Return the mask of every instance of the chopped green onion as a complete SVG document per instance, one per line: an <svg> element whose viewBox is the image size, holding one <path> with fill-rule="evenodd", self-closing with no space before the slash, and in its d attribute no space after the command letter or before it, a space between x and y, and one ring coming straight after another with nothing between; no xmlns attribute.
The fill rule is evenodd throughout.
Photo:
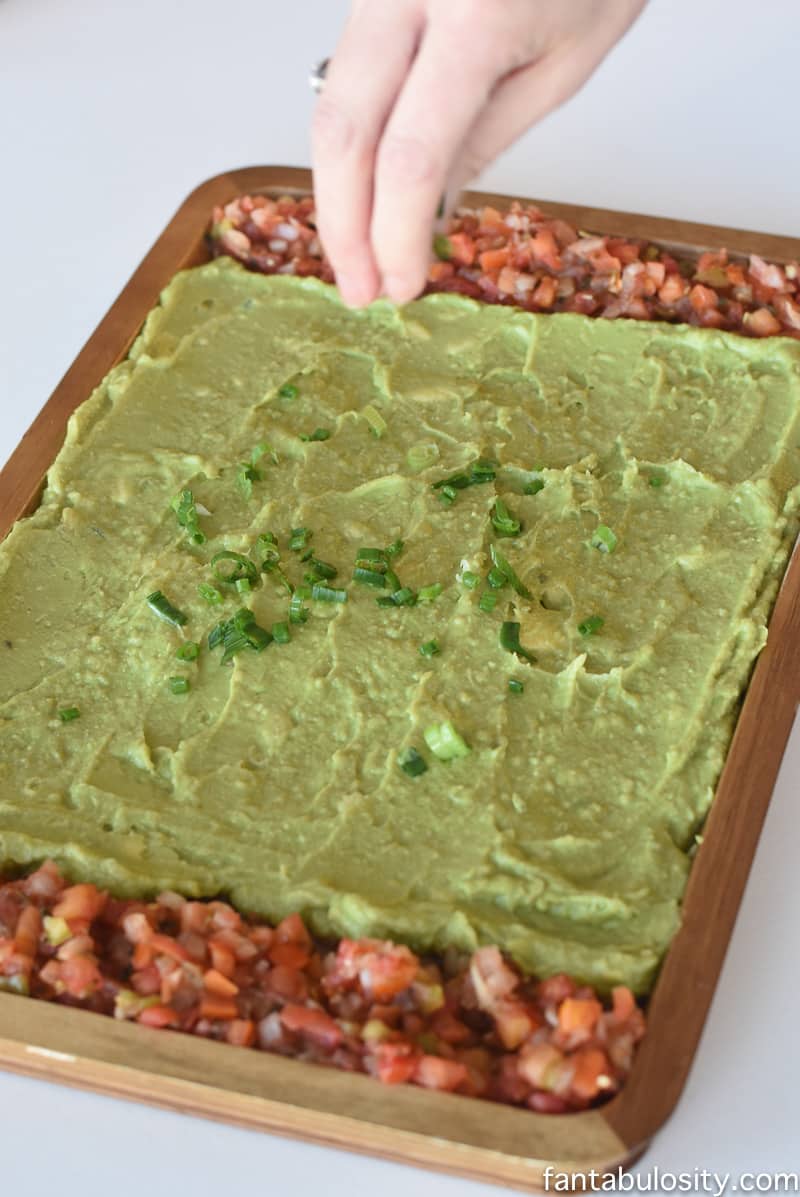
<svg viewBox="0 0 800 1197"><path fill-rule="evenodd" d="M506 585L508 580L504 571L494 565L489 571L487 575L487 581L489 586L494 589L501 589Z"/></svg>
<svg viewBox="0 0 800 1197"><path fill-rule="evenodd" d="M175 695L186 694L190 688L190 684L188 679L183 677L174 676L169 678L168 683L171 693Z"/></svg>
<svg viewBox="0 0 800 1197"><path fill-rule="evenodd" d="M520 623L513 621L504 621L501 627L499 637L501 647L507 651L515 654L520 657L532 662L536 660L532 654L522 647L520 643Z"/></svg>
<svg viewBox="0 0 800 1197"><path fill-rule="evenodd" d="M652 474L649 478L649 483L650 487L659 488L666 484L666 476L661 474Z"/></svg>
<svg viewBox="0 0 800 1197"><path fill-rule="evenodd" d="M442 584L438 582L421 588L418 593L418 600L422 602L428 602L436 600L442 592L443 588Z"/></svg>
<svg viewBox="0 0 800 1197"><path fill-rule="evenodd" d="M293 400L297 398L299 393L298 387L290 383L285 383L278 389L278 396L283 399Z"/></svg>
<svg viewBox="0 0 800 1197"><path fill-rule="evenodd" d="M220 550L211 559L211 564L216 581L224 583L234 585L241 579L247 579L252 585L258 581L258 571L254 563L242 554L229 550Z"/></svg>
<svg viewBox="0 0 800 1197"><path fill-rule="evenodd" d="M281 621L272 625L272 635L276 644L283 645L289 643L291 639L289 626L287 622Z"/></svg>
<svg viewBox="0 0 800 1197"><path fill-rule="evenodd" d="M184 489L172 500L171 507L175 511L179 525L185 528L190 540L195 544L203 544L207 538L200 528L197 509L194 499L193 492L189 489Z"/></svg>
<svg viewBox="0 0 800 1197"><path fill-rule="evenodd" d="M485 613L491 613L496 606L498 595L491 591L485 591L480 598L479 605L480 610Z"/></svg>
<svg viewBox="0 0 800 1197"><path fill-rule="evenodd" d="M377 570L356 566L353 575L353 580L359 583L383 589L387 586L386 574Z"/></svg>
<svg viewBox="0 0 800 1197"><path fill-rule="evenodd" d="M309 560L310 568L309 572L306 576L306 580L312 583L323 580L331 580L335 578L338 572L336 568L332 565L316 558L312 555Z"/></svg>
<svg viewBox="0 0 800 1197"><path fill-rule="evenodd" d="M596 529L591 539L591 547L595 548L604 553L612 553L618 542L617 537L610 527L600 523Z"/></svg>
<svg viewBox="0 0 800 1197"><path fill-rule="evenodd" d="M597 615L593 615L582 621L578 626L578 631L580 635L585 636L591 635L599 631L604 626L604 619Z"/></svg>
<svg viewBox="0 0 800 1197"><path fill-rule="evenodd" d="M398 537L396 540L385 549L385 553L388 558L392 558L398 555L403 551L404 545L404 541Z"/></svg>
<svg viewBox="0 0 800 1197"><path fill-rule="evenodd" d="M422 644L419 649L421 655L428 658L432 657L440 652L440 647L438 643L435 639L429 641Z"/></svg>
<svg viewBox="0 0 800 1197"><path fill-rule="evenodd" d="M532 597L530 591L524 586L516 573L507 560L494 545L490 545L490 552L494 565L503 572L508 582L518 595L529 599Z"/></svg>
<svg viewBox="0 0 800 1197"><path fill-rule="evenodd" d="M305 623L309 616L309 611L304 605L303 595L296 591L292 596L289 603L289 619L290 623L295 624Z"/></svg>
<svg viewBox="0 0 800 1197"><path fill-rule="evenodd" d="M361 548L357 551L356 558L356 565L364 562L368 563L377 569L382 565L385 570L387 564L386 559L387 554L385 549L377 548Z"/></svg>
<svg viewBox="0 0 800 1197"><path fill-rule="evenodd" d="M223 603L223 596L218 589L206 583L200 583L198 586L198 592L203 599L210 605L219 605Z"/></svg>
<svg viewBox="0 0 800 1197"><path fill-rule="evenodd" d="M382 437L383 433L388 429L388 424L378 409L373 404L368 404L362 409L362 413L374 435L378 438Z"/></svg>
<svg viewBox="0 0 800 1197"><path fill-rule="evenodd" d="M510 678L508 682L508 688L511 693L522 693L524 690L524 684L516 678Z"/></svg>
<svg viewBox="0 0 800 1197"><path fill-rule="evenodd" d="M519 535L521 528L521 522L514 517L505 503L499 497L495 503L491 518L492 524L500 536L513 537Z"/></svg>
<svg viewBox="0 0 800 1197"><path fill-rule="evenodd" d="M473 590L478 586L480 579L478 575L471 571L467 570L462 573L460 579L461 583L469 590Z"/></svg>
<svg viewBox="0 0 800 1197"><path fill-rule="evenodd" d="M261 472L255 465L248 463L241 463L237 468L236 479L237 485L244 498L248 501L252 496L253 486L253 482L261 481L263 476Z"/></svg>
<svg viewBox="0 0 800 1197"><path fill-rule="evenodd" d="M70 707L68 708L63 708L58 711L58 715L61 722L66 723L73 721L81 716L78 707Z"/></svg>
<svg viewBox="0 0 800 1197"><path fill-rule="evenodd" d="M313 534L312 530L307 527L297 527L291 529L289 545L290 550L300 552L306 548Z"/></svg>
<svg viewBox="0 0 800 1197"><path fill-rule="evenodd" d="M328 440L331 435L330 429L318 427L310 434L300 434L300 440L306 442L320 442Z"/></svg>
<svg viewBox="0 0 800 1197"><path fill-rule="evenodd" d="M464 471L460 471L431 485L433 489L446 491L450 502L454 501L455 495L450 493L475 485L483 484L496 480L496 463L483 459L479 459Z"/></svg>
<svg viewBox="0 0 800 1197"><path fill-rule="evenodd" d="M163 620L173 626L184 626L188 621L188 616L176 608L166 597L162 592L157 590L149 595L146 600L147 604L153 612Z"/></svg>
<svg viewBox="0 0 800 1197"><path fill-rule="evenodd" d="M415 748L410 747L400 752L397 759L399 767L410 777L417 777L427 771L428 766L424 759Z"/></svg>
<svg viewBox="0 0 800 1197"><path fill-rule="evenodd" d="M200 651L200 646L197 642L189 641L179 647L176 653L176 658L185 661L194 661L198 658Z"/></svg>
<svg viewBox="0 0 800 1197"><path fill-rule="evenodd" d="M407 587L402 587L392 593L391 597L393 602L396 606L411 606L416 604L417 598L413 591Z"/></svg>
<svg viewBox="0 0 800 1197"><path fill-rule="evenodd" d="M334 603L343 603L347 601L347 591L343 589L332 588L322 584L314 584L311 588L311 598L315 600Z"/></svg>
<svg viewBox="0 0 800 1197"><path fill-rule="evenodd" d="M470 751L469 747L454 727L450 720L429 726L424 732L424 738L429 748L438 759L445 761L467 756Z"/></svg>
<svg viewBox="0 0 800 1197"><path fill-rule="evenodd" d="M449 485L445 485L441 488L439 496L440 500L444 505L449 506L454 503L457 496L457 489Z"/></svg>
<svg viewBox="0 0 800 1197"><path fill-rule="evenodd" d="M273 638L270 632L254 622L247 625L243 632L250 646L257 652L261 652L271 643Z"/></svg>
<svg viewBox="0 0 800 1197"><path fill-rule="evenodd" d="M523 485L523 494L528 495L536 495L545 487L545 481L542 475L545 466L537 466L531 473L529 480Z"/></svg>
<svg viewBox="0 0 800 1197"><path fill-rule="evenodd" d="M433 241L433 249L436 256L443 261L449 261L452 255L452 246L449 237L443 234L435 234Z"/></svg>
<svg viewBox="0 0 800 1197"><path fill-rule="evenodd" d="M235 583L236 591L242 594L246 594L252 592L252 586L250 580L247 578L238 578Z"/></svg>
<svg viewBox="0 0 800 1197"><path fill-rule="evenodd" d="M279 464L279 459L277 453L274 448L269 442L264 441L258 443L253 449L251 453L251 463L255 466L263 456L268 455L272 458L274 464Z"/></svg>
<svg viewBox="0 0 800 1197"><path fill-rule="evenodd" d="M433 465L439 458L439 448L436 442L422 442L409 448L406 458L409 468L414 472L419 472Z"/></svg>

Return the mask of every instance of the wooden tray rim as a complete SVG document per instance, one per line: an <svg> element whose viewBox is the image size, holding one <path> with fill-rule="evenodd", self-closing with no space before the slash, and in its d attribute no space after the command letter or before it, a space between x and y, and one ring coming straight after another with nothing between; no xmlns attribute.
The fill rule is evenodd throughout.
<svg viewBox="0 0 800 1197"><path fill-rule="evenodd" d="M607 1106L577 1114L550 1116L409 1088L387 1089L366 1078L176 1035L165 1035L66 1008L0 994L0 1067L233 1122L525 1188L539 1188L547 1164L569 1171L619 1166L637 1156L671 1112L685 1083L719 974L800 695L800 554L794 553L772 615L768 644L756 664L684 899L682 925L668 952L650 1002L650 1026L625 1089ZM189 195L77 357L0 474L0 540L17 519L35 509L47 471L61 446L69 415L128 350L163 287L176 272L206 259L205 233L211 207L246 192L297 194L311 190L311 172L298 167L260 166L227 171L204 182ZM776 235L555 202L525 200L591 231L647 238L681 252L723 247L784 262L800 258L800 240ZM514 196L470 191L463 202L505 207ZM680 999L689 992L688 1009Z"/></svg>

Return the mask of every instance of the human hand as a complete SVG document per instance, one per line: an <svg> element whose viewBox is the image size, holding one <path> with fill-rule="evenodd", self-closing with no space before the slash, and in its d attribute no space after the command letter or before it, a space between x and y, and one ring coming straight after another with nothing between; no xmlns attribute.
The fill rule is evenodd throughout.
<svg viewBox="0 0 800 1197"><path fill-rule="evenodd" d="M423 290L429 260L433 220L442 193L454 194L527 129L577 91L639 14L646 0L354 0L348 22L329 68L313 124L314 182L320 235L346 303L360 307L383 293L401 304Z"/></svg>

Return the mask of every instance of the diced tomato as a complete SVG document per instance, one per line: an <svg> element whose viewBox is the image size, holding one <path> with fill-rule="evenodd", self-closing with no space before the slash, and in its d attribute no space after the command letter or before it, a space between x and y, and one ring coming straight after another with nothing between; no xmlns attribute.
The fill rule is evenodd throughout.
<svg viewBox="0 0 800 1197"><path fill-rule="evenodd" d="M308 988L307 983L302 973L282 965L276 965L270 969L265 980L265 988L272 994L288 1000L301 1000L306 996Z"/></svg>
<svg viewBox="0 0 800 1197"><path fill-rule="evenodd" d="M464 1064L431 1055L423 1055L418 1061L413 1076L414 1081L419 1085L436 1090L453 1091L468 1081L468 1073Z"/></svg>
<svg viewBox="0 0 800 1197"><path fill-rule="evenodd" d="M480 265L481 270L490 275L498 273L502 268L508 264L509 254L508 247L495 250L488 250L481 253L478 260Z"/></svg>
<svg viewBox="0 0 800 1197"><path fill-rule="evenodd" d="M531 299L538 307L546 309L552 307L555 302L558 292L558 280L550 276L543 278L532 294Z"/></svg>
<svg viewBox="0 0 800 1197"><path fill-rule="evenodd" d="M206 971L203 975L203 983L206 990L210 994L226 997L233 996L239 992L239 986L232 980L217 970L213 968Z"/></svg>
<svg viewBox="0 0 800 1197"><path fill-rule="evenodd" d="M593 998L566 998L558 1008L558 1025L561 1030L568 1033L581 1030L592 1031L603 1011L601 1003Z"/></svg>
<svg viewBox="0 0 800 1197"><path fill-rule="evenodd" d="M449 234L450 252L450 260L460 265L469 267L475 262L476 250L473 238L462 232Z"/></svg>
<svg viewBox="0 0 800 1197"><path fill-rule="evenodd" d="M563 1114L570 1110L569 1104L564 1098L547 1091L536 1090L527 1097L527 1105L536 1112L546 1114Z"/></svg>
<svg viewBox="0 0 800 1197"><path fill-rule="evenodd" d="M559 1074L565 1059L564 1054L553 1045L547 1042L526 1045L522 1050L518 1058L518 1071L522 1078L535 1088L549 1089L553 1087L554 1080Z"/></svg>
<svg viewBox="0 0 800 1197"><path fill-rule="evenodd" d="M96 991L103 983L103 979L97 964L94 960L87 957L75 957L60 964L60 980L63 985L65 992L77 998L86 998Z"/></svg>
<svg viewBox="0 0 800 1197"><path fill-rule="evenodd" d="M768 309L762 307L752 312L745 314L744 321L746 329L756 336L769 336L777 334L781 329L780 323Z"/></svg>
<svg viewBox="0 0 800 1197"><path fill-rule="evenodd" d="M435 1012L431 1020L431 1029L438 1038L447 1043L454 1045L464 1044L474 1040L474 1035L472 1031L464 1022L457 1018L445 1007Z"/></svg>
<svg viewBox="0 0 800 1197"><path fill-rule="evenodd" d="M560 271L562 267L562 262L555 236L549 228L544 227L539 229L530 242L530 250L535 261L547 267L554 272Z"/></svg>
<svg viewBox="0 0 800 1197"><path fill-rule="evenodd" d="M333 1050L342 1042L343 1032L337 1022L322 1010L296 1004L288 1004L281 1010L281 1020L287 1030L305 1037L327 1050Z"/></svg>
<svg viewBox="0 0 800 1197"><path fill-rule="evenodd" d="M674 304L684 296L688 289L688 285L681 275L677 273L668 274L658 293L659 298L663 304Z"/></svg>
<svg viewBox="0 0 800 1197"><path fill-rule="evenodd" d="M227 977L233 976L236 966L236 958L231 948L215 939L211 939L208 943L208 948L213 968Z"/></svg>
<svg viewBox="0 0 800 1197"><path fill-rule="evenodd" d="M200 1016L212 1020L228 1020L237 1019L239 1012L237 1003L233 997L226 997L209 994L205 994L201 999L199 1005Z"/></svg>
<svg viewBox="0 0 800 1197"><path fill-rule="evenodd" d="M507 998L499 998L491 1011L496 1031L501 1042L507 1050L516 1050L541 1025L542 1020L527 1006L523 1002Z"/></svg>
<svg viewBox="0 0 800 1197"><path fill-rule="evenodd" d="M269 958L273 964L283 965L291 969L302 970L308 963L310 959L310 949L298 943L287 943L275 942L268 950Z"/></svg>
<svg viewBox="0 0 800 1197"><path fill-rule="evenodd" d="M256 1028L253 1020L237 1019L233 1019L226 1029L226 1041L230 1044L241 1047L250 1047L255 1043L256 1037Z"/></svg>
<svg viewBox="0 0 800 1197"><path fill-rule="evenodd" d="M718 307L718 296L711 288L698 283L691 287L689 294L690 303L696 312L703 313L709 309Z"/></svg>
<svg viewBox="0 0 800 1197"><path fill-rule="evenodd" d="M405 1043L378 1043L372 1047L368 1062L378 1079L384 1084L398 1084L410 1081L415 1075L419 1053L412 1045Z"/></svg>
<svg viewBox="0 0 800 1197"><path fill-rule="evenodd" d="M618 1022L625 1022L631 1015L637 1007L633 993L627 986L615 986L611 991L613 1015Z"/></svg>
<svg viewBox="0 0 800 1197"><path fill-rule="evenodd" d="M159 1029L178 1025L179 1021L178 1013L166 1004L145 1007L136 1017L137 1022L150 1028Z"/></svg>
<svg viewBox="0 0 800 1197"><path fill-rule="evenodd" d="M42 915L36 906L31 905L23 909L18 920L14 936L14 945L17 951L28 957L34 957L37 951L42 928Z"/></svg>
<svg viewBox="0 0 800 1197"><path fill-rule="evenodd" d="M56 864L51 860L47 860L23 881L22 890L29 898L46 902L51 901L64 889L64 881Z"/></svg>
<svg viewBox="0 0 800 1197"><path fill-rule="evenodd" d="M449 261L437 261L432 262L428 269L428 280L432 283L437 283L441 282L445 279L450 278L455 275L455 266Z"/></svg>
<svg viewBox="0 0 800 1197"><path fill-rule="evenodd" d="M185 948L172 937L158 933L153 933L146 946L158 955L165 955L177 961L185 962L190 959L189 954Z"/></svg>
<svg viewBox="0 0 800 1197"><path fill-rule="evenodd" d="M60 917L69 921L85 919L90 922L100 914L105 904L107 896L104 892L99 891L95 885L83 883L72 886L64 890L59 901L53 909L52 913L54 917Z"/></svg>
<svg viewBox="0 0 800 1197"><path fill-rule="evenodd" d="M587 1047L578 1049L573 1058L574 1070L571 1083L571 1091L576 1097L588 1101L596 1097L603 1087L611 1087L610 1066L608 1059L603 1051L597 1048ZM608 1083L603 1085L604 1080Z"/></svg>

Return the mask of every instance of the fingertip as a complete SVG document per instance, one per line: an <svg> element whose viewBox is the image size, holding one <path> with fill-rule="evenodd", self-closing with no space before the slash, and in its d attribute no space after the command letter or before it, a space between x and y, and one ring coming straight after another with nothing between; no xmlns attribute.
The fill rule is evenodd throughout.
<svg viewBox="0 0 800 1197"><path fill-rule="evenodd" d="M424 288L424 280L421 284L417 278L407 275L391 274L386 274L383 279L382 291L384 295L398 305L402 305L418 298Z"/></svg>
<svg viewBox="0 0 800 1197"><path fill-rule="evenodd" d="M356 309L365 307L377 298L380 290L377 277L345 273L336 275L336 283L342 300L348 307Z"/></svg>

